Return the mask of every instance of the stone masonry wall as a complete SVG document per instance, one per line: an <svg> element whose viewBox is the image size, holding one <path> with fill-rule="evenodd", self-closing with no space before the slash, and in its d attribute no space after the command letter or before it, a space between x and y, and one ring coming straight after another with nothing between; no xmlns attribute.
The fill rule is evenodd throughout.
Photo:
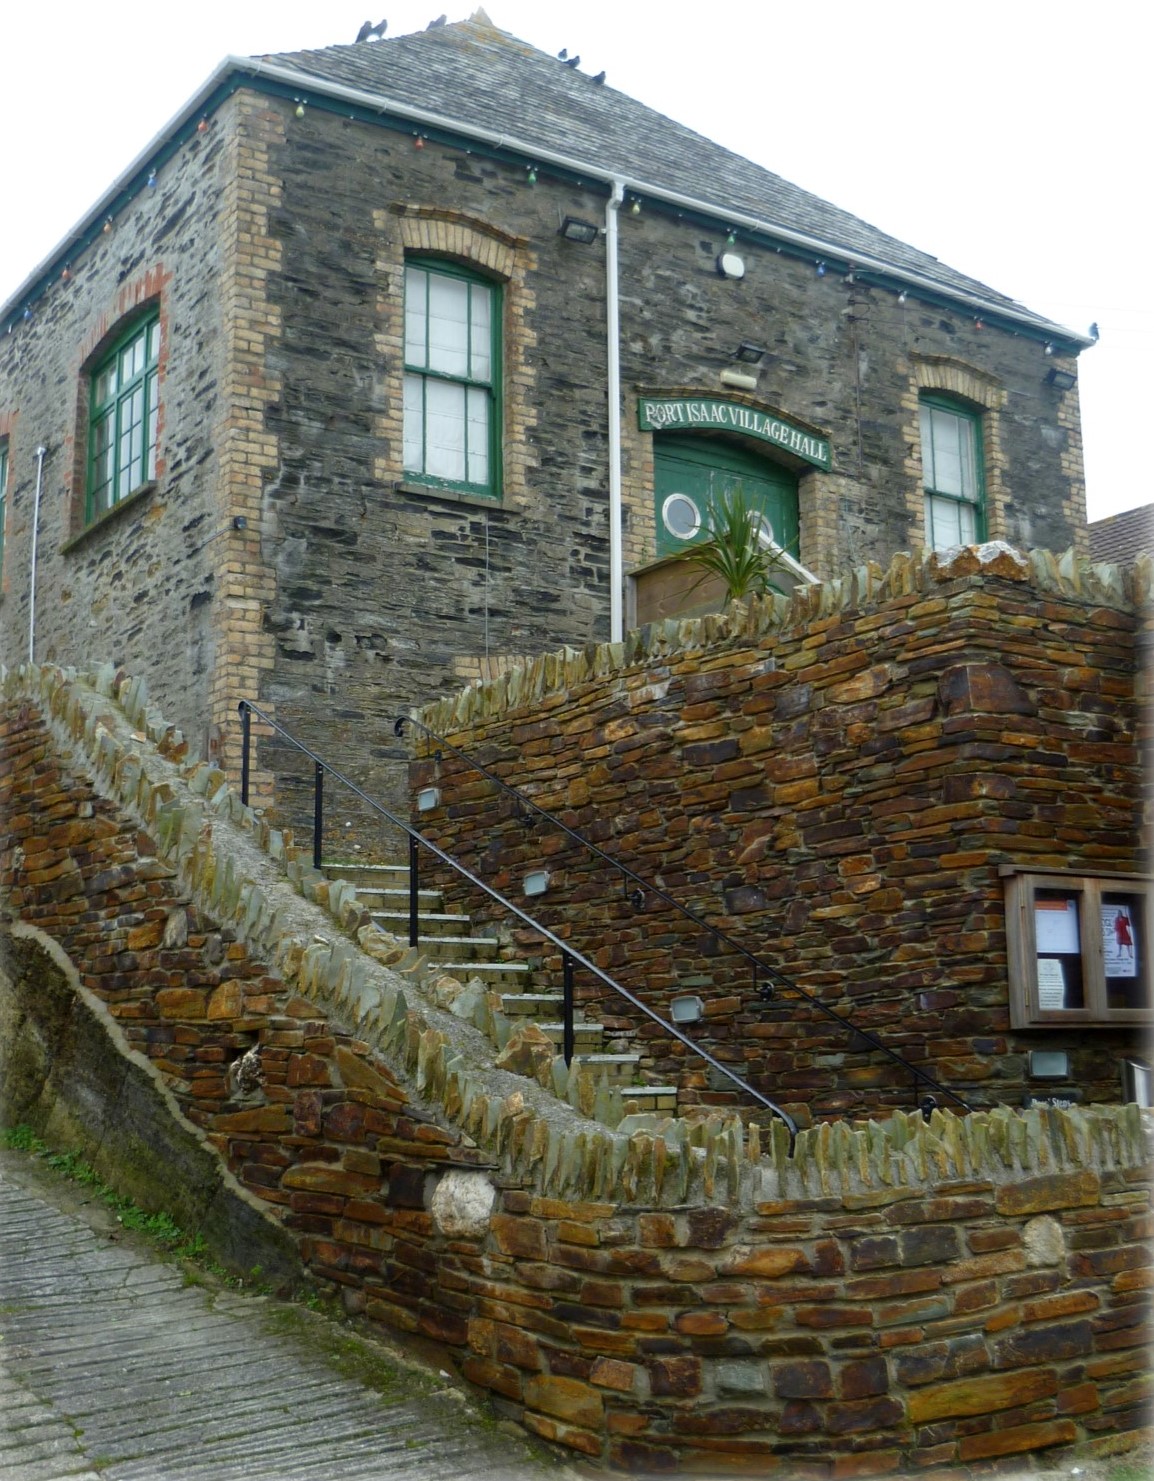
<svg viewBox="0 0 1154 1481"><path fill-rule="evenodd" d="M729 1116L689 1125L634 1116L613 1129L582 1117L531 1080L492 1069L467 1024L435 1009L410 958L394 956L407 978L352 949L353 935L385 957L354 897L303 870L289 842L240 806L217 769L184 765L182 737L149 707L141 685L106 671L84 682L49 669L4 674L0 740L0 899L23 931L51 939L244 1183L295 1236L306 1264L356 1312L433 1338L505 1412L542 1436L625 1469L789 1470L822 1481L940 1466L977 1475L1002 1460L1087 1439L1114 1448L1146 1422L1145 1321L1149 1232L1148 1127L1138 1107L916 1116L803 1131L792 1149L780 1124L769 1138Z"/></svg>
<svg viewBox="0 0 1154 1481"><path fill-rule="evenodd" d="M564 654L421 713L422 720L578 831L975 1106L1019 1104L1039 1087L1027 1078L1029 1048L1069 1050L1070 1081L1042 1088L1088 1102L1121 1097L1121 1058L1143 1045L1137 1026L1010 1029L1002 867L1117 873L1142 871L1139 628L1150 598L1150 564L1140 564L1126 587L1122 571L995 546L915 563L908 558L746 613L633 634L625 650ZM651 893L636 907L630 882L543 821L527 828L509 797L451 753L416 768L413 786L437 785L441 806L415 816L420 829L498 890L519 900L522 875L542 864L552 872L548 892L530 902L533 913L666 1018L673 995L699 994L706 1009L692 1037L801 1122L917 1103L911 1077L786 989L761 1003L747 962ZM577 975L584 1016L604 1023L621 1047L640 1047L657 1083L679 1083L681 1104L731 1102L739 1094L592 977ZM437 881L480 922L487 913L445 869ZM522 932L509 949L541 960L541 939Z"/></svg>
<svg viewBox="0 0 1154 1481"><path fill-rule="evenodd" d="M225 264L225 220L232 220L235 104L229 103L158 171L156 183L113 212L95 241L71 261L19 328L0 342L0 411L19 414L10 452L9 510L0 611L0 661L12 664L28 657L37 445L46 447L39 514L33 655L37 661L87 666L96 654L146 676L198 751L207 745L219 635L218 611L234 538L222 486L228 447L234 446L233 403L222 342L230 333L235 300L219 291ZM155 305L160 316L158 477L89 526L83 524L88 449L87 384L93 362L137 313Z"/></svg>
<svg viewBox="0 0 1154 1481"><path fill-rule="evenodd" d="M522 166L393 130L312 106L298 119L289 100L267 106L284 120L267 158L279 195L267 218L277 263L262 286L279 329L266 361L280 388L264 423L278 450L276 473L265 478L261 558L275 573L275 594L264 610L265 635L274 640L258 697L290 729L376 796L400 798L401 768L388 723L397 714L452 692L491 661L608 637L608 541L604 242L578 249L556 233L562 216L602 220L602 193L538 170L531 186ZM986 409L991 536L1060 548L1083 539L1084 496L1075 423L1077 395L1045 386L1042 345L884 291L816 275L812 262L742 243L748 273L739 283L720 279L714 263L726 237L652 210L622 216L620 246L626 569L654 559L653 434L637 429L636 399L642 391L716 392L735 345L751 336L769 349L750 406L774 406L831 436L835 463L829 474L801 467L802 560L825 576L921 543L923 500L916 417L919 389L954 391ZM504 283L505 475L499 501L470 500L405 482L402 463L403 267L406 252L445 257L495 275ZM280 750L262 747L262 764L276 774L276 815L302 831L310 815L310 773ZM340 831L361 824L349 808L333 824Z"/></svg>

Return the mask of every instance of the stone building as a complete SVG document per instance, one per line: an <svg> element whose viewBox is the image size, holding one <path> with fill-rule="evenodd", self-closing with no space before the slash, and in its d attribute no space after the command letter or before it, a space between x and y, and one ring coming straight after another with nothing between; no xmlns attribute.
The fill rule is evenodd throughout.
<svg viewBox="0 0 1154 1481"><path fill-rule="evenodd" d="M593 76L501 33L482 13L400 39L226 61L0 311L0 494L3 535L0 659L85 664L109 659L142 678L194 747L237 765L236 701L253 698L356 775L379 783L391 751L387 718L500 668L502 659L617 637L629 625L687 609L695 597L671 556L702 534L710 500L738 484L761 509L788 586L903 549L993 539L1060 550L1086 542L1075 358L1089 341L644 107ZM292 765L265 754L264 797L278 768L290 802Z"/></svg>

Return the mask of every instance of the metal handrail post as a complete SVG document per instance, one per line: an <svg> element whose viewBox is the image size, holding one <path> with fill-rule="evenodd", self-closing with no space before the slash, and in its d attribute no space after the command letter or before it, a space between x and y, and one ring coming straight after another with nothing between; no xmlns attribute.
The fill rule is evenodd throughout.
<svg viewBox="0 0 1154 1481"><path fill-rule="evenodd" d="M563 984L563 1039L562 1048L564 1061L567 1067L571 1064L575 1049L574 1010L574 963L573 958L568 951L562 951Z"/></svg>
<svg viewBox="0 0 1154 1481"><path fill-rule="evenodd" d="M317 760L314 764L314 819L313 842L313 867L319 871L322 864L323 804L323 781L325 767Z"/></svg>
<svg viewBox="0 0 1154 1481"><path fill-rule="evenodd" d="M241 804L247 806L249 801L250 765L251 712L246 702L242 701L239 706L241 717L242 739L241 780Z"/></svg>
<svg viewBox="0 0 1154 1481"><path fill-rule="evenodd" d="M409 946L416 949L419 939L419 848L417 839L411 832L408 839L409 849Z"/></svg>

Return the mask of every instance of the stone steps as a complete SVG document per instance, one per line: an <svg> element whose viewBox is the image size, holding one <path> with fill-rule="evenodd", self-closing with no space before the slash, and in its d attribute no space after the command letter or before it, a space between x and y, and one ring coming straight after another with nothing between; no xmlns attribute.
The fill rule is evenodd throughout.
<svg viewBox="0 0 1154 1481"><path fill-rule="evenodd" d="M559 1047L563 1042L562 996L559 992L535 991L535 973L528 963L499 958L500 942L494 937L473 935L469 916L444 910L440 891L422 888L418 895L419 926L418 949L425 958L430 972L448 971L465 982L476 979L483 984L495 1009L515 1028L532 1021ZM579 1008L574 1026L574 1063L618 1091L624 1104L637 1111L661 1111L676 1115L677 1087L635 1084L641 1062L639 1053L604 1053L604 1025L583 1020ZM409 919L408 868L404 865L357 862L325 864L328 877L348 881L366 906L374 923L402 940L408 939Z"/></svg>
<svg viewBox="0 0 1154 1481"><path fill-rule="evenodd" d="M468 937L471 921L467 915L452 914L425 907L419 900L418 905L419 929L424 936L488 941L492 938ZM383 910L373 909L369 901L371 918L383 928L396 935L408 936L409 916L407 905L404 910ZM365 899L363 891L357 890L358 898Z"/></svg>

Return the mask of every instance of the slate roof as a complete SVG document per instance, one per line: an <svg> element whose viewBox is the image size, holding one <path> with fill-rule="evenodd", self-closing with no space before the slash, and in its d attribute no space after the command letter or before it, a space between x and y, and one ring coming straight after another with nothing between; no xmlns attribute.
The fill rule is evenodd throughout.
<svg viewBox="0 0 1154 1481"><path fill-rule="evenodd" d="M841 248L848 258L873 256L902 273L916 274L949 292L977 296L991 306L1002 305L1044 327L1059 328L1012 300L642 104L495 27L482 10L468 20L386 40L253 58L325 83L336 84L489 129L554 153L713 205L723 222L727 212L740 212Z"/></svg>
<svg viewBox="0 0 1154 1481"><path fill-rule="evenodd" d="M1129 564L1140 551L1154 553L1154 502L1089 523L1091 557L1096 561Z"/></svg>

